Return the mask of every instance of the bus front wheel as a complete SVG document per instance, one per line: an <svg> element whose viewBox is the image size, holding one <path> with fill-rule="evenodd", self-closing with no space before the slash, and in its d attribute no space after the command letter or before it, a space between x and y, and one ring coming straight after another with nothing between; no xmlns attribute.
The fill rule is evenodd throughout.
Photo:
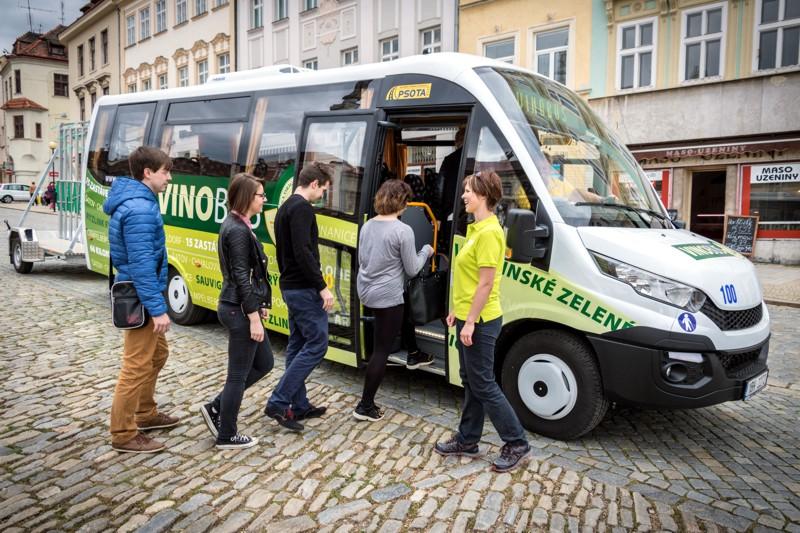
<svg viewBox="0 0 800 533"><path fill-rule="evenodd" d="M589 432L601 421L607 410L609 403L604 394L600 371L592 350L584 340L571 333L558 330L544 330L527 334L516 342L507 354L502 366L502 383L505 394L526 428L531 431L554 439L565 440L575 439Z"/></svg>
<svg viewBox="0 0 800 533"><path fill-rule="evenodd" d="M168 306L168 313L172 320L181 325L191 325L202 321L206 316L206 310L203 308L194 304L193 303L187 283L183 277L175 268L170 266L166 294L166 298Z"/></svg>

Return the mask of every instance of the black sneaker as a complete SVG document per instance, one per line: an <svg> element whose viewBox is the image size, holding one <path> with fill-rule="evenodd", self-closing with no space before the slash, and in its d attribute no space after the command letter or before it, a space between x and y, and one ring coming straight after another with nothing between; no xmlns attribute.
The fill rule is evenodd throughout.
<svg viewBox="0 0 800 533"><path fill-rule="evenodd" d="M423 366L431 365L434 361L433 355L418 350L407 355L407 360L406 367L409 369L417 369Z"/></svg>
<svg viewBox="0 0 800 533"><path fill-rule="evenodd" d="M479 452L479 448L477 444L463 444L454 436L447 441L435 443L435 452L443 456L467 456L472 457L477 456Z"/></svg>
<svg viewBox="0 0 800 533"><path fill-rule="evenodd" d="M299 421L313 418L317 418L321 417L325 414L327 410L327 406L315 406L311 405L308 409L304 411L295 413L294 415L294 419Z"/></svg>
<svg viewBox="0 0 800 533"><path fill-rule="evenodd" d="M353 416L357 419L363 421L378 421L382 419L384 415L383 411L375 405L365 408L359 403L356 408L353 412Z"/></svg>
<svg viewBox="0 0 800 533"><path fill-rule="evenodd" d="M506 443L501 449L501 455L493 462L492 469L497 472L506 472L518 467L523 458L527 456L530 451L530 445L526 442L516 444Z"/></svg>
<svg viewBox="0 0 800 533"><path fill-rule="evenodd" d="M244 449L252 447L258 444L258 439L254 437L250 437L242 434L238 434L224 440L217 439L215 446L218 449Z"/></svg>
<svg viewBox="0 0 800 533"><path fill-rule="evenodd" d="M304 430L304 426L296 421L295 417L291 409L286 409L285 411L277 407L273 407L268 404L264 411L266 415L274 419L282 426L292 431L299 432Z"/></svg>
<svg viewBox="0 0 800 533"><path fill-rule="evenodd" d="M215 411L212 403L207 403L209 404L202 405L199 409L202 416L212 436L216 438L218 435L220 423L220 413Z"/></svg>

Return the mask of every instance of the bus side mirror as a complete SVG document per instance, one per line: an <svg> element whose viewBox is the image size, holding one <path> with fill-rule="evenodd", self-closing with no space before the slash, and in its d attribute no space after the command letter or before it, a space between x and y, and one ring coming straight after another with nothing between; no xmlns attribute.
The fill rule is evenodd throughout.
<svg viewBox="0 0 800 533"><path fill-rule="evenodd" d="M685 222L678 219L678 209L666 209L671 222L677 229L685 229Z"/></svg>
<svg viewBox="0 0 800 533"><path fill-rule="evenodd" d="M550 235L549 228L545 225L536 225L536 214L527 209L510 209L506 215L507 235L507 247L511 249L511 254L508 259L513 262L529 263L534 259L540 259L546 256L547 246L541 246L538 241L542 239L548 239Z"/></svg>

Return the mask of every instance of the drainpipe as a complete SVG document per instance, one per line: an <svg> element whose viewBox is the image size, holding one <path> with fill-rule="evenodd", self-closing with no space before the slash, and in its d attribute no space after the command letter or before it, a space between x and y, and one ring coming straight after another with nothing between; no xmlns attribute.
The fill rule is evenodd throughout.
<svg viewBox="0 0 800 533"><path fill-rule="evenodd" d="M454 5L455 9L454 16L454 52L459 52L459 14L460 16L459 7L459 0L453 0Z"/></svg>
<svg viewBox="0 0 800 533"><path fill-rule="evenodd" d="M234 0L233 5L233 11L234 27L233 32L234 48L232 69L231 72L234 72L238 71L238 39L239 35L238 28L238 0Z"/></svg>

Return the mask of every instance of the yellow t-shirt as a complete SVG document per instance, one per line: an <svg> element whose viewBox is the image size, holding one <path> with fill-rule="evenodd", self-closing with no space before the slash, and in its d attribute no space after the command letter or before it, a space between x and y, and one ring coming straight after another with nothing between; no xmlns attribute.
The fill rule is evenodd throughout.
<svg viewBox="0 0 800 533"><path fill-rule="evenodd" d="M466 240L456 255L453 266L453 296L455 317L461 320L466 320L479 282L479 268L484 267L495 267L496 271L493 286L487 301L480 315L480 319L487 321L496 319L502 315L499 294L500 281L506 246L504 233L496 216L492 215L483 221L470 224L467 229Z"/></svg>

